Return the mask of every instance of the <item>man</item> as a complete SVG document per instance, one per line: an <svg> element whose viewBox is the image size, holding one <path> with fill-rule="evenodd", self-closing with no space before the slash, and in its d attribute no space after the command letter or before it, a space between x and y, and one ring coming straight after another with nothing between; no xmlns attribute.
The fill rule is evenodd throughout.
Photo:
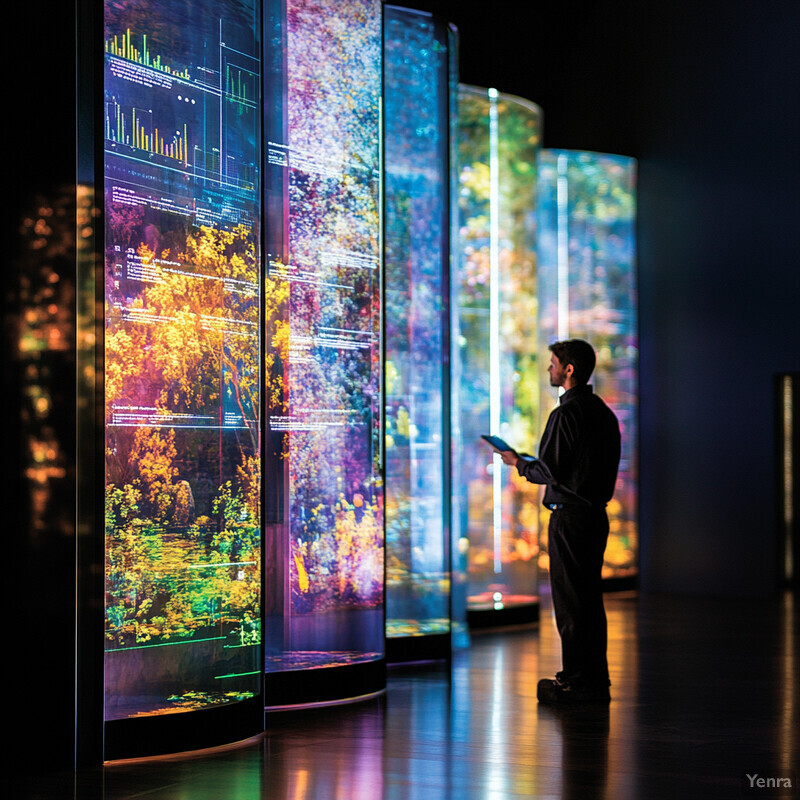
<svg viewBox="0 0 800 800"><path fill-rule="evenodd" d="M551 344L550 385L566 390L550 416L541 439L538 459L526 460L512 450L500 453L504 463L515 467L528 481L546 486L543 502L552 511L548 531L552 600L562 644L562 669L555 678L539 680L538 693L539 702L555 704L604 703L610 701L607 657L607 625L602 595L601 572L609 528L606 505L613 495L620 458L620 433L618 419L588 383L596 363L596 354L589 343L575 339Z"/></svg>

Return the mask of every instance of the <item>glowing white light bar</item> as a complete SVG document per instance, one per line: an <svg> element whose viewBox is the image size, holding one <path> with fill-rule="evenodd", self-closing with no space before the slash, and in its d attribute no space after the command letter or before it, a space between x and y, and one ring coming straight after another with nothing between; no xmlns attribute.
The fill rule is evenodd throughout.
<svg viewBox="0 0 800 800"><path fill-rule="evenodd" d="M557 160L557 332L558 341L569 339L569 232L568 221L569 217L568 204L568 159L566 155L560 155Z"/></svg>
<svg viewBox="0 0 800 800"><path fill-rule="evenodd" d="M499 175L498 93L496 89L489 89L489 156L490 178L490 318L489 322L490 378L490 431L492 435L500 435L501 394L500 377L500 311L499 302L500 294L499 201L500 194ZM502 571L501 553L502 549L502 473L500 457L495 453L493 457L493 550L494 570L496 574Z"/></svg>

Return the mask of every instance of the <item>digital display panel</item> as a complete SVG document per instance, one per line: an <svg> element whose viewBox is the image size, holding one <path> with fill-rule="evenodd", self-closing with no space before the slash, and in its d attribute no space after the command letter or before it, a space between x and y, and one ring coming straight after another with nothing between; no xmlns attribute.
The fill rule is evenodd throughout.
<svg viewBox="0 0 800 800"><path fill-rule="evenodd" d="M105 427L105 719L112 720L179 712L236 702L260 691L261 506L260 501L260 216L261 72L260 9L255 0L170 0L158 3L135 0L108 0L104 5Z"/></svg>
<svg viewBox="0 0 800 800"><path fill-rule="evenodd" d="M595 388L617 414L622 432L622 455L615 494L608 506L610 529L603 570L604 577L625 577L636 573L638 553L637 510L637 421L638 345L636 275L636 160L620 156L576 151L541 150L538 177L540 340L544 359L547 345L557 339L582 338L592 343L599 357L592 381ZM542 405L543 419L553 408Z"/></svg>
<svg viewBox="0 0 800 800"><path fill-rule="evenodd" d="M387 569L386 631L389 638L449 632L449 507L446 452L449 405L445 330L449 327L449 71L450 51L447 28L428 15L387 5L384 20L385 182L386 424L386 547Z"/></svg>
<svg viewBox="0 0 800 800"><path fill-rule="evenodd" d="M383 658L384 507L382 479L381 318L381 276L380 108L382 60L381 3L374 0L288 0L268 4L269 35L284 55L269 62L265 116L267 132L268 275L264 303L269 388L267 490L272 495L266 545L270 563L267 575L266 672L350 664Z"/></svg>
<svg viewBox="0 0 800 800"><path fill-rule="evenodd" d="M459 95L458 127L459 169L458 204L459 223L458 266L454 295L456 328L453 355L454 521L459 527L462 546L468 546L468 609L476 611L500 611L515 606L536 605L539 518L538 489L505 467L481 437L484 433L501 436L520 452L534 453L539 433L539 363L537 349L536 204L536 157L540 144L540 111L533 103L498 92L461 85Z"/></svg>

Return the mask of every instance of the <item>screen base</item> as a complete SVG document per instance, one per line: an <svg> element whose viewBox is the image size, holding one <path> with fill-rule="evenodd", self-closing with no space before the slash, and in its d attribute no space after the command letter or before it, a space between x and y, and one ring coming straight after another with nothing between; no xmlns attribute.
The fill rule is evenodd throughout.
<svg viewBox="0 0 800 800"><path fill-rule="evenodd" d="M531 624L539 621L540 604L537 597L530 602L515 604L506 603L502 608L467 608L467 623L471 630L486 628Z"/></svg>
<svg viewBox="0 0 800 800"><path fill-rule="evenodd" d="M149 757L215 747L243 740L264 732L264 713L262 697L258 696L224 706L180 713L106 721L105 726L104 761Z"/></svg>
<svg viewBox="0 0 800 800"><path fill-rule="evenodd" d="M386 659L389 664L433 660L448 659L451 655L451 633L436 634L421 636L414 636L392 637L386 639Z"/></svg>
<svg viewBox="0 0 800 800"><path fill-rule="evenodd" d="M353 701L384 691L386 687L386 659L341 666L323 667L300 670L289 670L265 673L265 705L267 711L286 709L287 707Z"/></svg>

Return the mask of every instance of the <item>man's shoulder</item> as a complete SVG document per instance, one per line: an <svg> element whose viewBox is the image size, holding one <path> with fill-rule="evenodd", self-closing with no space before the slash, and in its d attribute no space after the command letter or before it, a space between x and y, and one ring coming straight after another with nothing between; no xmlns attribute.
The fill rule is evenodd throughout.
<svg viewBox="0 0 800 800"><path fill-rule="evenodd" d="M595 393L591 395L592 399L591 402L593 402L600 412L609 416L616 418L616 414L608 403L599 395Z"/></svg>
<svg viewBox="0 0 800 800"><path fill-rule="evenodd" d="M608 403L599 395L595 393L596 394L592 394L593 400L599 407L606 409L610 413L614 413Z"/></svg>
<svg viewBox="0 0 800 800"><path fill-rule="evenodd" d="M580 413L581 409L595 407L600 404L605 405L604 401L598 395L594 393L592 385L588 384L581 386L575 387L563 395L558 408L563 409L565 413Z"/></svg>
<svg viewBox="0 0 800 800"><path fill-rule="evenodd" d="M598 401L598 418L602 420L602 426L607 431L609 436L620 437L620 425L618 417L611 407L601 398L596 396Z"/></svg>
<svg viewBox="0 0 800 800"><path fill-rule="evenodd" d="M599 416L604 417L610 421L612 420L617 421L616 414L601 396L594 392L591 385L585 387L589 390L576 393L569 397L567 401L556 408L566 415L571 416L581 416L588 415L595 418Z"/></svg>

